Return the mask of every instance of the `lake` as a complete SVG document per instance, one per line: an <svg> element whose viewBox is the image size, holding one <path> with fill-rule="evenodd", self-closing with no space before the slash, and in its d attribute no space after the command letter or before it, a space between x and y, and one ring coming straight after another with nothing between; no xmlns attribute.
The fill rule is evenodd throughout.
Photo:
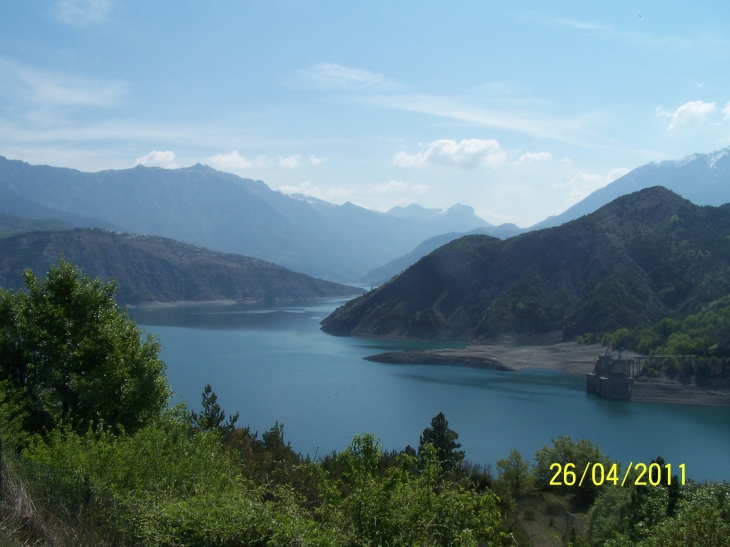
<svg viewBox="0 0 730 547"><path fill-rule="evenodd" d="M129 312L146 331L159 335L163 346L161 355L168 366L168 377L175 394L174 402L184 401L198 411L204 385L210 383L226 413L240 412L239 424L261 433L278 421L285 424L284 435L296 451L312 455L346 449L355 433L373 432L387 450L419 445L419 436L437 413L443 411L470 461L494 464L514 447L531 460L536 450L561 434L577 440L584 437L599 445L603 452L620 462L647 462L660 455L674 466L685 463L689 479L730 479L730 408L721 408L607 401L585 393L585 379L539 369L511 372L433 365L393 365L363 361L364 356L401 349L454 347L459 344L388 341L332 336L321 332L319 322L346 300L331 300L286 307L217 306L207 305L134 309Z"/></svg>

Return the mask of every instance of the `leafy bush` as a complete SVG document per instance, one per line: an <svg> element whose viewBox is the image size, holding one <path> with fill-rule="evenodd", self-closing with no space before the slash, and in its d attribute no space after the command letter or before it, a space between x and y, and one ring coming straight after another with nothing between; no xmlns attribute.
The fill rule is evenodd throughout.
<svg viewBox="0 0 730 547"><path fill-rule="evenodd" d="M40 280L29 269L24 275L27 292L13 292L0 289L0 377L3 392L16 403L15 416L22 416L23 428L27 433L45 433L62 426L69 426L77 432L84 432L93 424L105 423L132 432L158 416L167 403L170 393L164 373L165 365L158 357L160 346L159 341L148 335L143 339L139 328L114 301L115 284L92 280L71 264L62 260L50 267L46 279Z"/></svg>

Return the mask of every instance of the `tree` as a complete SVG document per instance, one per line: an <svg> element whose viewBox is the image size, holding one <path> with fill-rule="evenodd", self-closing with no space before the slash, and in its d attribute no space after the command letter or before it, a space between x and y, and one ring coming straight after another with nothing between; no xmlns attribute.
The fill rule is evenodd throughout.
<svg viewBox="0 0 730 547"><path fill-rule="evenodd" d="M534 469L535 480L538 487L546 491L563 494L575 494L578 504L587 507L594 501L603 487L594 484L590 473L594 464L601 464L607 477L614 463L611 459L603 454L598 446L586 439L576 442L570 437L559 436L557 440L553 439L552 447L545 445L535 453L536 465ZM586 477L592 480L584 480L582 485L577 480L568 482L564 480L566 471L576 473L579 479L588 466L592 466L586 473ZM620 477L620 465L616 463L615 476ZM551 484L553 477L559 485ZM557 466L553 467L554 464L560 464L560 473ZM572 463L570 468L565 466Z"/></svg>
<svg viewBox="0 0 730 547"><path fill-rule="evenodd" d="M45 279L40 279L29 270L23 273L27 292L0 291L0 382L18 403L24 429L31 433L45 433L64 424L79 432L99 423L120 427L127 431L136 431L163 410L170 396L170 390L165 377L165 363L159 359L160 342L155 338L144 334L114 300L115 283L91 279L70 263L62 259L51 266Z"/></svg>
<svg viewBox="0 0 730 547"><path fill-rule="evenodd" d="M217 396L212 390L211 384L206 384L202 396L202 412L198 414L192 411L190 415L190 420L195 427L203 431L217 430L223 434L230 434L235 428L235 424L240 416L238 412L234 415L229 415L228 423L224 424L225 417L225 413L217 402Z"/></svg>
<svg viewBox="0 0 730 547"><path fill-rule="evenodd" d="M510 453L507 459L502 459L498 460L496 465L499 473L499 480L508 486L511 491L516 495L531 489L534 483L534 479L529 461L525 460L517 450L513 448Z"/></svg>
<svg viewBox="0 0 730 547"><path fill-rule="evenodd" d="M456 442L459 435L448 427L448 423L443 412L441 412L431 420L431 427L424 429L422 436L420 438L418 454L422 464L425 451L425 446L430 443L436 449L439 463L444 473L451 471L464 459L465 453L459 449L462 445Z"/></svg>

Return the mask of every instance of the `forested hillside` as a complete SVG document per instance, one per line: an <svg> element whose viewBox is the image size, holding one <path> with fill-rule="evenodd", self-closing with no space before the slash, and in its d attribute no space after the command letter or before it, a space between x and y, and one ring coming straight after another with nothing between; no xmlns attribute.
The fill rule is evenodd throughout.
<svg viewBox="0 0 730 547"><path fill-rule="evenodd" d="M31 231L40 231L63 230L74 228L70 223L56 219L34 219L26 218L0 213L0 237L8 237L22 232Z"/></svg>
<svg viewBox="0 0 730 547"><path fill-rule="evenodd" d="M285 269L272 263L240 255L219 253L203 248L160 237L118 233L97 229L76 229L57 232L30 232L0 240L0 287L18 288L23 285L22 272L28 268L40 275L62 256L80 266L84 272L92 276L118 281L117 299L122 304L165 302L233 300L241 302L288 302L362 294L361 289L321 280Z"/></svg>
<svg viewBox="0 0 730 547"><path fill-rule="evenodd" d="M344 305L323 321L323 329L331 334L448 339L489 339L504 333L542 333L561 329L568 337L588 332L602 332L654 322L671 313L688 314L730 292L730 205L700 207L663 188L654 187L616 199L594 213L558 227L523 234L505 241L478 235L464 237L435 250L390 282Z"/></svg>

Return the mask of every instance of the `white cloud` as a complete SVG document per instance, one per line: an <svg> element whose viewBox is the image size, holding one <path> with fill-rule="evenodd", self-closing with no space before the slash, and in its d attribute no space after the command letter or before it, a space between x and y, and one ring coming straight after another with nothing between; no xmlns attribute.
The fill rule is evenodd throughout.
<svg viewBox="0 0 730 547"><path fill-rule="evenodd" d="M175 154L171 151L156 151L154 150L142 157L135 160L135 164L150 167L155 166L165 168L176 168L175 159L176 159Z"/></svg>
<svg viewBox="0 0 730 547"><path fill-rule="evenodd" d="M471 167L489 166L494 167L502 164L506 161L507 155L496 140L464 139L459 142L451 139L441 139L431 143L426 151L413 154L409 154L405 152L399 152L395 154L393 161L395 165L403 167L439 165Z"/></svg>
<svg viewBox="0 0 730 547"><path fill-rule="evenodd" d="M691 49L716 52L720 48L727 48L730 43L725 37L702 35L689 36L675 35L658 35L642 32L618 29L609 25L587 22L571 19L552 19L545 22L570 30L581 31L599 39L608 39L631 43L648 48L660 48L665 51L670 48L677 50ZM638 22L642 20L637 17Z"/></svg>
<svg viewBox="0 0 730 547"><path fill-rule="evenodd" d="M107 81L58 73L21 65L17 63L0 58L0 93L4 94L9 93L22 102L29 101L45 106L83 106L106 107L118 104L128 88L127 84L121 81Z"/></svg>
<svg viewBox="0 0 730 547"><path fill-rule="evenodd" d="M309 159L310 162L312 166L317 166L325 162L327 158L319 158L313 155L311 155Z"/></svg>
<svg viewBox="0 0 730 547"><path fill-rule="evenodd" d="M279 191L285 194L302 194L310 196L335 203L344 203L350 195L356 193L356 190L341 187L331 188L324 190L317 186L312 186L307 180L295 186L285 185L278 188Z"/></svg>
<svg viewBox="0 0 730 547"><path fill-rule="evenodd" d="M619 30L609 25L598 24L571 19L556 19L548 21L551 24L571 30L581 31L600 39L608 39L626 41L645 47L665 47L672 45L679 47L686 47L690 45L690 41L684 38L679 37L659 36L632 31Z"/></svg>
<svg viewBox="0 0 730 547"><path fill-rule="evenodd" d="M250 160L240 155L237 150L233 150L229 153L223 153L208 157L204 159L210 166L218 170L227 171L233 169L248 169L262 166L265 162L265 157L259 156L255 159Z"/></svg>
<svg viewBox="0 0 730 547"><path fill-rule="evenodd" d="M606 177L608 180L607 184L614 181L630 172L630 169L622 167L611 169Z"/></svg>
<svg viewBox="0 0 730 547"><path fill-rule="evenodd" d="M519 156L516 164L531 163L543 161L552 161L553 157L551 153L547 152L539 152L535 153L531 152L527 152Z"/></svg>
<svg viewBox="0 0 730 547"><path fill-rule="evenodd" d="M369 189L367 193L376 194L383 194L397 192L420 193L428 192L429 186L421 184L415 184L396 180L392 180L387 183L375 186Z"/></svg>
<svg viewBox="0 0 730 547"><path fill-rule="evenodd" d="M297 72L298 82L306 88L328 88L352 90L371 88L387 88L395 86L395 82L380 74L363 69L347 67L334 63L320 63Z"/></svg>
<svg viewBox="0 0 730 547"><path fill-rule="evenodd" d="M694 123L703 123L709 115L716 111L716 103L706 103L700 100L698 101L690 101L681 106L676 111L666 110L661 107L656 108L656 115L662 117L667 117L671 118L671 122L667 128L668 131L673 131L681 127Z"/></svg>
<svg viewBox="0 0 730 547"><path fill-rule="evenodd" d="M463 97L443 97L424 95L409 95L405 94L391 95L382 94L369 97L359 97L358 101L378 107L394 109L433 115L466 122L477 126L510 130L540 137L553 139L583 147L592 145L603 140L595 131L595 127L606 122L607 117L599 111L567 117L545 117L544 113L536 112L525 112L523 108L517 109L497 108L487 109L466 104Z"/></svg>
<svg viewBox="0 0 730 547"><path fill-rule="evenodd" d="M629 172L631 170L621 167L612 169L605 175L590 173L579 171L566 183L553 185L553 189L569 190L563 207L567 208L580 201L596 190L605 186Z"/></svg>
<svg viewBox="0 0 730 547"><path fill-rule="evenodd" d="M289 157L281 159L279 163L283 167L289 169L293 169L297 167L302 157L301 155L294 155Z"/></svg>
<svg viewBox="0 0 730 547"><path fill-rule="evenodd" d="M723 116L723 120L730 121L730 102L728 102L722 111Z"/></svg>
<svg viewBox="0 0 730 547"><path fill-rule="evenodd" d="M105 21L112 4L111 0L59 0L55 6L55 14L59 21L72 26L84 26Z"/></svg>

